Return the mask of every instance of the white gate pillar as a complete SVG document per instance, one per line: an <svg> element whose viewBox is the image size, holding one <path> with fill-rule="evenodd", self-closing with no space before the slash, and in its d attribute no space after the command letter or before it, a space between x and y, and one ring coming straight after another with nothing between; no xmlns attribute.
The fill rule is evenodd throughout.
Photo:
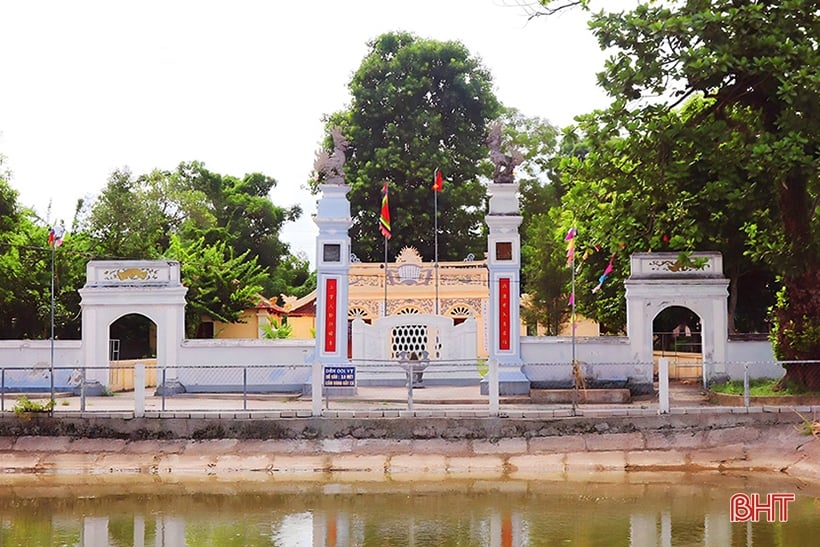
<svg viewBox="0 0 820 547"><path fill-rule="evenodd" d="M175 366L178 362L178 352L184 337L184 317L186 288L180 282L180 263L173 261L150 261L126 260L122 261L90 261L87 265L87 278L85 286L80 290L82 317L82 343L83 365L90 367L106 367L90 370L86 377L87 381L97 381L103 386L108 386L109 347L109 330L112 323L121 317L130 314L140 314L155 322L157 329L157 367L170 367L165 380L176 380Z"/></svg>
<svg viewBox="0 0 820 547"><path fill-rule="evenodd" d="M314 220L319 228L317 239L317 262L316 358L320 363L337 364L347 361L347 333L348 283L350 264L350 241L348 230L352 223L350 212L350 204L346 196L350 186L343 184L325 184L321 187L322 197L318 203L318 210Z"/></svg>
<svg viewBox="0 0 820 547"><path fill-rule="evenodd" d="M522 364L520 342L520 267L521 263L519 227L522 221L519 211L518 184L513 181L488 184L489 202L489 214L484 218L489 230L488 239L489 313L489 366L498 366L497 377L499 384L498 391L500 395L529 395L530 383L521 370ZM482 394L490 394L489 386L482 382L481 389Z"/></svg>
<svg viewBox="0 0 820 547"><path fill-rule="evenodd" d="M704 381L708 382L713 375L725 373L728 347L728 311L727 302L729 281L723 275L722 254L713 252L696 252L691 254L689 262L681 262L679 253L635 253L630 258L631 276L625 281L627 312L627 331L634 361L642 363L651 363L653 359L653 319L663 310L672 306L680 306L690 309L700 317L702 328L702 347L704 374Z"/></svg>
<svg viewBox="0 0 820 547"><path fill-rule="evenodd" d="M320 185L321 197L317 204L317 213L314 220L320 230L316 240L317 285L314 363L311 378L312 412L315 416L320 413L321 406L323 370L325 365L339 365L347 362L348 340L348 326L347 321L349 296L350 240L348 232L352 222L347 194L349 188L344 179L343 167L347 143L337 127L331 131L334 141L334 151L332 155L321 154L317 157L316 170L326 177L325 183ZM354 388L334 388L355 392Z"/></svg>

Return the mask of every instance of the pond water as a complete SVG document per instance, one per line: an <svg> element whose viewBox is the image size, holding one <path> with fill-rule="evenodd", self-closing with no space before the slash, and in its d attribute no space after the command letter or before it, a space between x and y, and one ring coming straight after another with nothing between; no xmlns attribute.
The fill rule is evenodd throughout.
<svg viewBox="0 0 820 547"><path fill-rule="evenodd" d="M425 481L423 477L370 481L349 477L327 477L290 482L271 477L255 480L224 481L217 478L174 482L141 476L101 478L45 476L0 476L0 546L145 546L166 547L189 546L485 546L500 547L573 545L594 546L792 546L815 545L820 534L820 485L806 484L787 477L667 473L595 474L548 480L451 480ZM785 521L730 522L730 497L736 493L764 495L784 492L796 494Z"/></svg>

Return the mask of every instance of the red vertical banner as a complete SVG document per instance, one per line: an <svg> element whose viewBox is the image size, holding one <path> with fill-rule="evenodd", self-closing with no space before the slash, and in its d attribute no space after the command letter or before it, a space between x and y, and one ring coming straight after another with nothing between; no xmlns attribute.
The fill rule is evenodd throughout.
<svg viewBox="0 0 820 547"><path fill-rule="evenodd" d="M510 278L499 278L499 289L498 293L499 303L499 350L510 350L510 334L511 330L510 319Z"/></svg>
<svg viewBox="0 0 820 547"><path fill-rule="evenodd" d="M337 314L337 281L334 277L326 280L325 294L326 298L325 309L325 330L324 351L327 353L332 353L336 351L336 336Z"/></svg>

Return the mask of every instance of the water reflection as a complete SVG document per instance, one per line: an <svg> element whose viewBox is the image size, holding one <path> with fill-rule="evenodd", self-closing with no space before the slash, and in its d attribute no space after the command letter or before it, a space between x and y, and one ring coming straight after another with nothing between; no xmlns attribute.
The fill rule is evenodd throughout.
<svg viewBox="0 0 820 547"><path fill-rule="evenodd" d="M784 478L667 474L582 475L558 480L472 480L347 482L343 480L286 482L271 478L250 481L190 480L171 483L140 476L104 479L47 477L0 477L0 547L11 546L225 546L490 546L615 545L648 546L699 545L731 546L812 545L820 531L820 488ZM798 499L790 505L788 522L730 523L729 498L735 492L784 492L794 492Z"/></svg>

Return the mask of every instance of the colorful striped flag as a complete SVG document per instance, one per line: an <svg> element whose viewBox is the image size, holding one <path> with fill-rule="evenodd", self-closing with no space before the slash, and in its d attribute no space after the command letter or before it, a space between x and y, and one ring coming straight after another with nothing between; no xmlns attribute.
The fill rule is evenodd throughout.
<svg viewBox="0 0 820 547"><path fill-rule="evenodd" d="M599 278L599 283L592 290L593 293L596 293L600 289L610 273L613 271L613 265L616 254L613 253L603 273Z"/></svg>
<svg viewBox="0 0 820 547"><path fill-rule="evenodd" d="M381 194L381 209L379 221L379 228L382 235L388 240L392 237L390 215L388 201L388 184L385 180Z"/></svg>
<svg viewBox="0 0 820 547"><path fill-rule="evenodd" d="M567 265L570 266L573 262L575 250L575 237L577 232L574 227L569 229L568 233L565 237L565 241L567 242Z"/></svg>
<svg viewBox="0 0 820 547"><path fill-rule="evenodd" d="M49 232L48 239L48 246L56 248L60 246L63 242L62 238L64 234L65 230L63 226L57 226L51 228Z"/></svg>

